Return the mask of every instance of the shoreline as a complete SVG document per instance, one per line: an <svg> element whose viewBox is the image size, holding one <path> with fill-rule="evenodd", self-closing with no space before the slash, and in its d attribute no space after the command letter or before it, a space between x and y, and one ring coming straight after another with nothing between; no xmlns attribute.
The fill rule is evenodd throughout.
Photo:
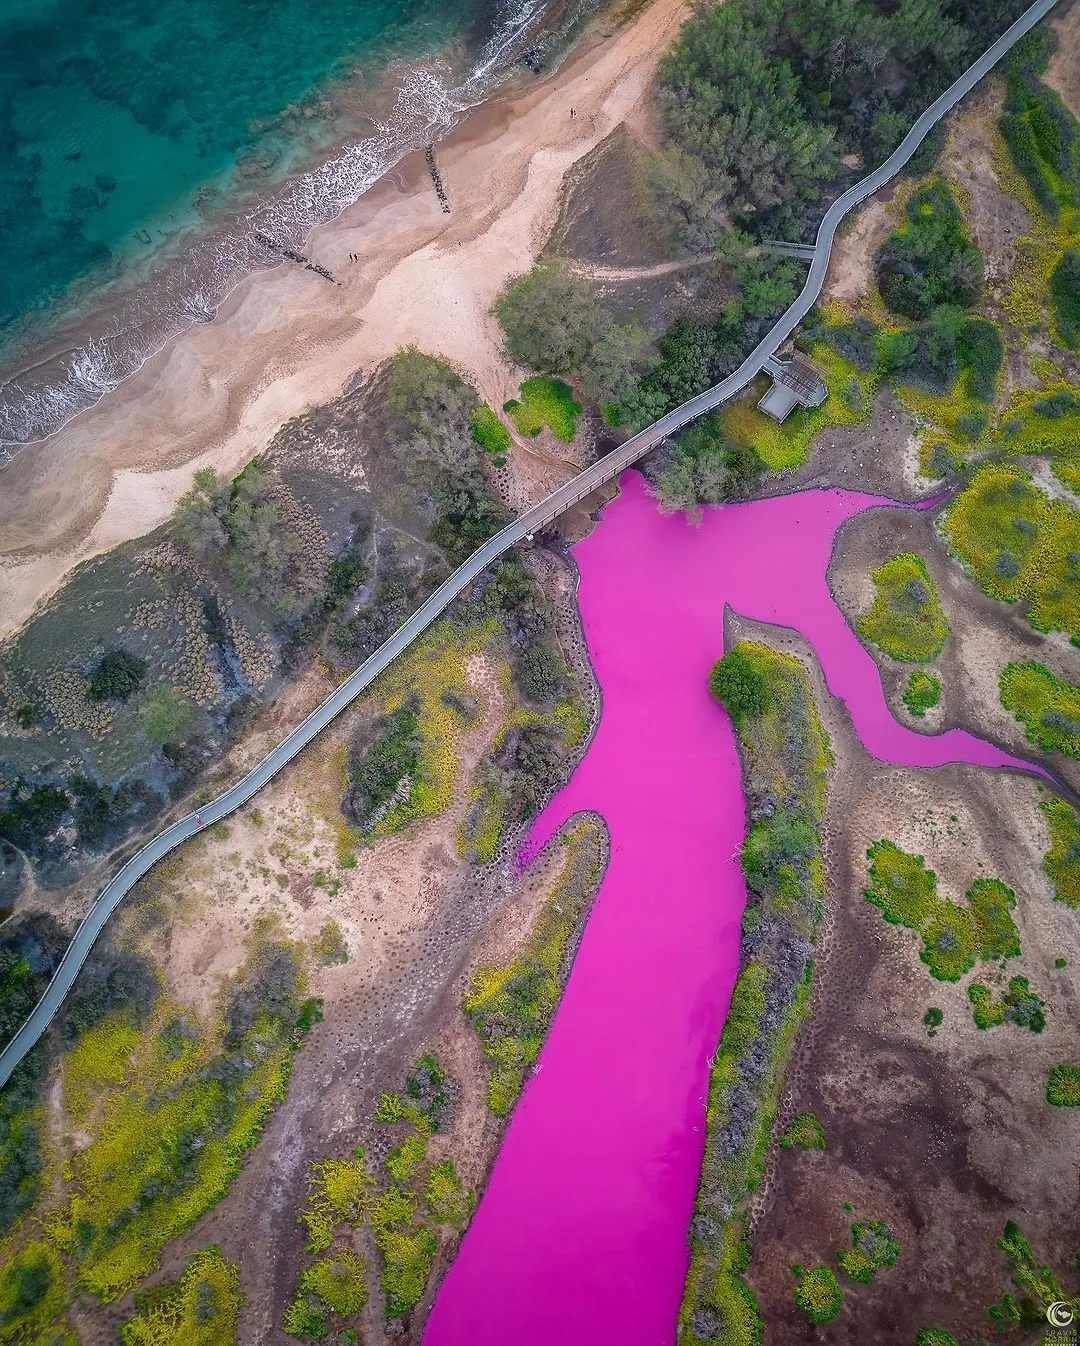
<svg viewBox="0 0 1080 1346"><path fill-rule="evenodd" d="M653 71L689 8L684 0L656 0L624 21L619 14L601 14L554 75L530 90L495 99L472 112L438 147L437 156L453 212L445 216L433 189L422 151L414 152L332 222L312 233L305 255L342 277L338 287L291 263L247 277L230 293L213 321L179 334L119 387L52 437L22 450L0 473L0 575L0 636L10 636L78 563L155 528L169 516L198 466L232 472L264 448L283 423L313 406L334 399L358 370L369 371L402 345L414 343L455 363L496 406L517 389L518 373L506 365L491 306L507 279L531 267L557 214L564 173L619 125L633 119L650 87Z"/></svg>

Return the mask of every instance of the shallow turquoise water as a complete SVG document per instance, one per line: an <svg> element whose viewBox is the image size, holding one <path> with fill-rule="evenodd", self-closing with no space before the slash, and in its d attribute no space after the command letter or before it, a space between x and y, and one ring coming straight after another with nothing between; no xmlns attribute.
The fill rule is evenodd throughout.
<svg viewBox="0 0 1080 1346"><path fill-rule="evenodd" d="M480 0L131 0L0 0L0 305L0 343L26 315L38 315L81 280L105 281L160 247L167 239L237 199L273 185L350 129L356 72L396 57L420 56L458 38L482 44L496 9Z"/></svg>

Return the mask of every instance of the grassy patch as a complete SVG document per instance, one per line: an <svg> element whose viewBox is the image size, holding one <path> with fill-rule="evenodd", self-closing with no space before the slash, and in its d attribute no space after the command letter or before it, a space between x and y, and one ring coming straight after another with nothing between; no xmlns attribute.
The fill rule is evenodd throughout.
<svg viewBox="0 0 1080 1346"><path fill-rule="evenodd" d="M807 1269L795 1264L791 1269L798 1282L794 1297L796 1306L806 1313L808 1321L812 1324L826 1323L835 1318L843 1304L844 1292L831 1268L823 1265Z"/></svg>
<svg viewBox="0 0 1080 1346"><path fill-rule="evenodd" d="M120 1339L124 1346L234 1346L240 1310L244 1303L238 1267L223 1258L217 1245L193 1255L177 1281L163 1283L135 1296L137 1313L120 1327Z"/></svg>
<svg viewBox="0 0 1080 1346"><path fill-rule="evenodd" d="M876 1271L884 1267L892 1267L900 1256L901 1246L894 1236L891 1227L883 1220L853 1223L851 1227L851 1248L837 1251L836 1257L841 1268L848 1277L858 1283L868 1284L872 1282Z"/></svg>
<svg viewBox="0 0 1080 1346"><path fill-rule="evenodd" d="M61 1247L77 1260L78 1286L107 1302L119 1297L155 1266L162 1247L186 1230L227 1191L247 1151L257 1143L266 1117L284 1095L294 1050L313 1015L305 1006L302 948L280 937L272 920L260 922L249 940L247 962L221 1003L219 1024L210 1035L178 1018L166 1002L158 1003L119 1081L112 1072L97 1098L90 1142L72 1161L70 1201L49 1227ZM88 1083L78 1077L78 1046L65 1062L65 1091L100 1090L100 1076Z"/></svg>
<svg viewBox="0 0 1080 1346"><path fill-rule="evenodd" d="M911 673L902 696L903 703L913 716L921 717L939 703L941 694L941 682L936 676L918 668Z"/></svg>
<svg viewBox="0 0 1080 1346"><path fill-rule="evenodd" d="M1050 846L1043 863L1044 869L1055 885L1055 898L1074 908L1080 907L1080 818L1074 809L1063 800L1054 797L1040 803L1047 820L1050 833Z"/></svg>
<svg viewBox="0 0 1080 1346"><path fill-rule="evenodd" d="M504 465L512 443L510 432L490 406L486 404L481 404L473 411L470 421L473 439L486 452L492 455L498 466Z"/></svg>
<svg viewBox="0 0 1080 1346"><path fill-rule="evenodd" d="M1064 1064L1057 1064L1049 1072L1046 1096L1048 1103L1054 1106L1069 1107L1080 1106L1080 1068Z"/></svg>
<svg viewBox="0 0 1080 1346"><path fill-rule="evenodd" d="M826 1137L824 1127L812 1111L805 1111L793 1119L780 1138L780 1145L784 1148L798 1147L805 1151L826 1149Z"/></svg>
<svg viewBox="0 0 1080 1346"><path fill-rule="evenodd" d="M1000 696L1002 705L1013 713L1023 726L1029 741L1046 751L1057 750L1069 756L1080 756L1080 685L1060 681L1043 665L1033 662L1007 664L1000 677Z"/></svg>
<svg viewBox="0 0 1080 1346"><path fill-rule="evenodd" d="M1063 501L1052 499L1036 487L1025 472L1009 464L990 464L981 468L947 508L944 527L951 548L987 594L1004 601L1025 601L1030 623L1040 631L1060 630L1080 635L1080 513Z"/></svg>
<svg viewBox="0 0 1080 1346"><path fill-rule="evenodd" d="M488 1107L495 1116L508 1116L522 1088L527 1071L537 1059L569 971L569 959L600 875L597 828L589 823L581 823L563 839L564 861L562 871L522 951L507 967L483 966L476 969L464 1003L492 1067L487 1093Z"/></svg>
<svg viewBox="0 0 1080 1346"><path fill-rule="evenodd" d="M504 404L503 410L512 417L520 433L529 437L536 437L546 427L561 441L568 444L574 439L578 419L583 409L576 401L570 386L558 379L535 376L527 379L520 385L520 399L512 399Z"/></svg>
<svg viewBox="0 0 1080 1346"><path fill-rule="evenodd" d="M857 626L862 635L894 659L911 662L927 663L939 654L949 634L949 626L934 583L924 559L914 553L903 553L892 558L873 571L871 577L876 590L874 601L869 611L858 619Z"/></svg>
<svg viewBox="0 0 1080 1346"><path fill-rule="evenodd" d="M794 469L802 463L815 436L824 428L859 424L868 417L877 378L876 374L863 372L824 342L814 343L811 354L829 389L829 395L819 408L796 407L781 424L758 410L756 404L764 393L766 385L761 379L754 383L752 397L731 403L721 412L727 444L751 447L769 471L778 472Z"/></svg>

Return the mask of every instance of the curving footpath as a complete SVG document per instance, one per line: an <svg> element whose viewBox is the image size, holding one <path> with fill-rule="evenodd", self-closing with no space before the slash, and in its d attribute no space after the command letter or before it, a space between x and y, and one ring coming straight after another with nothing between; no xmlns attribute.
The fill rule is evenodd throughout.
<svg viewBox="0 0 1080 1346"><path fill-rule="evenodd" d="M41 999L0 1056L0 1088L48 1027L110 915L129 890L163 857L196 833L230 814L246 802L299 753L444 611L448 604L501 553L540 530L560 514L624 470L670 434L727 401L751 383L816 302L824 283L836 232L845 215L897 175L933 127L989 72L1007 51L1052 9L1057 0L1037 0L955 83L921 114L896 150L879 167L840 196L828 210L819 227L807 279L801 293L733 374L712 388L687 401L551 494L487 541L434 592L385 643L368 658L245 777L198 811L171 824L128 860L100 894L78 928Z"/></svg>

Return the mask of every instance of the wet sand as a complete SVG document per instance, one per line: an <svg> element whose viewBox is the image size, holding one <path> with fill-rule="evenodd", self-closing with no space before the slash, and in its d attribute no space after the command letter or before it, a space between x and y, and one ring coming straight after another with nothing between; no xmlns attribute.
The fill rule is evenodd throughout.
<svg viewBox="0 0 1080 1346"><path fill-rule="evenodd" d="M496 406L513 393L522 374L505 363L491 306L507 279L530 268L555 220L564 173L618 125L643 120L652 74L689 8L684 0L656 0L614 33L600 26L558 73L530 91L480 108L436 152L453 213L444 215L422 154L415 154L335 221L316 232L304 252L337 278L337 286L292 263L246 279L222 306L215 320L180 335L119 388L47 441L24 449L0 474L0 635L12 633L78 562L151 529L167 518L195 468L209 464L230 473L261 450L282 424L309 407L336 397L357 369L369 371L400 346L414 343L455 363Z"/></svg>

